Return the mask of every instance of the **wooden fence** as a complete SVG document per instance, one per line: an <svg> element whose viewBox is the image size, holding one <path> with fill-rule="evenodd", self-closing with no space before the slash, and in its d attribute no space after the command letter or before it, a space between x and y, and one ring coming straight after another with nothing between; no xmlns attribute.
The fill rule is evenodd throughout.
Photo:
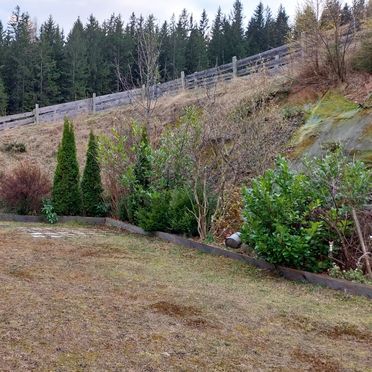
<svg viewBox="0 0 372 372"><path fill-rule="evenodd" d="M288 44L253 56L238 60L234 56L231 63L191 74L186 76L182 71L180 78L160 84L151 87L151 93L155 98L170 94L177 94L179 91L211 86L219 82L223 82L256 73L264 68L268 70L276 70L288 64L295 58L301 54L301 48L299 43ZM55 105L40 108L38 104L35 105L35 109L29 112L7 116L0 117L0 130L26 125L51 122L63 119L65 117L74 117L81 114L95 113L116 107L129 104L141 98L144 94L144 90L140 88L117 93L100 96L95 95L91 98Z"/></svg>

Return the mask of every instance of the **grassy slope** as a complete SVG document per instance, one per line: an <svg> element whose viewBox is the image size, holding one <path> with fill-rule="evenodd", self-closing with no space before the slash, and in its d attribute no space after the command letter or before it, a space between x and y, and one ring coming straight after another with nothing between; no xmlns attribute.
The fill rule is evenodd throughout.
<svg viewBox="0 0 372 372"><path fill-rule="evenodd" d="M370 301L309 285L295 284L227 259L214 257L187 250L152 239L99 230L89 239L82 237L73 237L66 239L34 239L15 224L0 227L0 336L1 340L0 357L2 368L6 370L145 370L149 371L212 370L256 370L367 371L371 365L372 318ZM79 228L79 233L95 231Z"/></svg>

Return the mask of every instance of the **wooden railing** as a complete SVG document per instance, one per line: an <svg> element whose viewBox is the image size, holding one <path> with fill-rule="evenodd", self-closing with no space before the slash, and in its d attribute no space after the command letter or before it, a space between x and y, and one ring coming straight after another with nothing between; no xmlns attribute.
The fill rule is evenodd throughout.
<svg viewBox="0 0 372 372"><path fill-rule="evenodd" d="M151 87L151 93L155 98L170 94L176 94L183 90L188 90L203 87L207 87L224 81L228 81L238 77L242 77L256 73L264 68L274 72L281 67L289 64L293 58L295 58L301 54L301 48L299 43L288 44L256 55L238 60L234 57L231 63L186 75L182 72L180 78L160 84ZM141 98L144 94L144 90L140 88L126 91L99 96L95 95L91 98L55 105L40 108L38 104L35 105L35 109L29 112L7 116L0 117L0 130L26 125L51 122L63 119L65 117L74 117L81 114L96 113L109 109L129 104Z"/></svg>

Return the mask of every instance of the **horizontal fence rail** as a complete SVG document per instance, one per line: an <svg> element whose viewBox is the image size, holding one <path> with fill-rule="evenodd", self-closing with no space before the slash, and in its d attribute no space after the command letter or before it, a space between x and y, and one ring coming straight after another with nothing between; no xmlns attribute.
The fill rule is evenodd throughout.
<svg viewBox="0 0 372 372"><path fill-rule="evenodd" d="M259 72L263 68L274 71L282 67L288 65L293 59L301 55L301 48L300 43L292 43L252 56L238 60L234 56L231 63L186 75L182 72L180 78L153 86L149 90L152 98L158 98L167 95L176 94L183 90L190 90L202 87L209 87L221 82L231 81L235 78L247 76ZM34 110L29 112L7 116L0 117L0 131L6 129L32 124L45 123L57 121L67 117L71 118L83 114L95 113L121 106L128 105L144 97L146 91L144 87L126 91L99 96L93 95L93 97L76 101L44 107L40 108L37 103Z"/></svg>

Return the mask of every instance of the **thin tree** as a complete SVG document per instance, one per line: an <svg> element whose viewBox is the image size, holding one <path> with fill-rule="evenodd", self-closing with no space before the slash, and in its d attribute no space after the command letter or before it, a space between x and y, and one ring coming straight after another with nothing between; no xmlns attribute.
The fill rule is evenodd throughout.
<svg viewBox="0 0 372 372"><path fill-rule="evenodd" d="M57 165L54 178L52 197L52 201L56 212L61 215L78 215L81 211L81 196L79 184L79 168L76 153L76 148L73 124L67 119L65 119L63 131L63 135L61 143L58 149L57 160Z"/></svg>
<svg viewBox="0 0 372 372"><path fill-rule="evenodd" d="M100 167L98 159L98 147L97 143L96 138L92 132L90 132L89 141L86 157L86 163L85 168L83 174L81 185L82 197L82 202L84 213L88 216L98 216L102 214L101 208L103 200L102 196L103 190L100 171Z"/></svg>

